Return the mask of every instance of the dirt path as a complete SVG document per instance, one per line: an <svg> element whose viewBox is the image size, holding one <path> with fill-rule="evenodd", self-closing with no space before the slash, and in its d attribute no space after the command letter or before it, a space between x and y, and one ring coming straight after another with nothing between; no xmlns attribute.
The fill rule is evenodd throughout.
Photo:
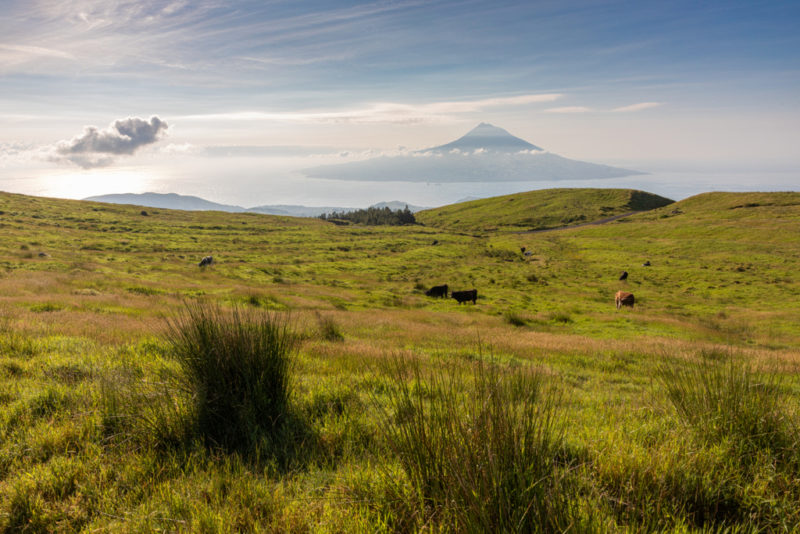
<svg viewBox="0 0 800 534"><path fill-rule="evenodd" d="M644 211L634 211L614 216L593 221L579 224L552 228L533 230L514 232L516 234L524 234L548 232L583 227L587 226L604 224L623 218L643 212Z"/></svg>

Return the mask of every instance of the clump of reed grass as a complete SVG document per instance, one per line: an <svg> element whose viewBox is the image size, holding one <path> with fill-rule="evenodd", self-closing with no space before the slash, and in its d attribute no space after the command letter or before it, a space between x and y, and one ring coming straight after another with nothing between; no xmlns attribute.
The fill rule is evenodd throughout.
<svg viewBox="0 0 800 534"><path fill-rule="evenodd" d="M219 306L201 303L187 304L184 312L178 319L171 322L168 337L172 355L179 366L179 385L192 403L191 417L195 433L209 443L233 449L249 448L258 444L262 438L276 432L290 417L290 405L292 355L296 338L290 331L285 317L262 310L245 310L237 308L224 312Z"/></svg>
<svg viewBox="0 0 800 534"><path fill-rule="evenodd" d="M504 315L504 320L510 325L518 327L522 327L527 325L527 320L517 313L512 311L507 311Z"/></svg>
<svg viewBox="0 0 800 534"><path fill-rule="evenodd" d="M383 411L380 427L388 447L398 461L407 483L387 469L392 505L391 515L401 528L416 530L425 526L433 531L476 532L545 532L562 531L580 524L588 528L587 517L578 509L576 484L563 460L563 424L557 409L559 395L545 384L540 373L528 371L511 372L478 359L464 375L455 367L423 374L418 363L396 359L390 374L397 386L389 389L389 409ZM412 497L409 503L409 483Z"/></svg>
<svg viewBox="0 0 800 534"><path fill-rule="evenodd" d="M331 317L322 315L317 312L317 319L320 337L326 341L339 342L344 340L344 336L341 331L340 327L337 324Z"/></svg>
<svg viewBox="0 0 800 534"><path fill-rule="evenodd" d="M745 461L749 453L766 452L783 457L792 452L797 444L796 425L781 399L779 374L761 371L732 356L721 362L718 357L694 361L664 364L658 370L657 376L681 419L702 435L707 441L716 442L727 438L732 440L743 454Z"/></svg>
<svg viewBox="0 0 800 534"><path fill-rule="evenodd" d="M564 311L555 311L548 314L549 319L554 322L559 323L565 324L574 322L571 316L568 312Z"/></svg>
<svg viewBox="0 0 800 534"><path fill-rule="evenodd" d="M795 482L800 475L800 456L797 452L798 434L796 414L783 400L780 375L760 369L734 355L715 350L702 352L698 360L665 362L657 369L656 378L681 421L692 430L687 438L649 450L646 462L635 459L614 462L615 468L600 467L621 518L645 530L662 529L680 517L691 525L713 531L775 531L795 528L800 518L789 510L800 494Z"/></svg>

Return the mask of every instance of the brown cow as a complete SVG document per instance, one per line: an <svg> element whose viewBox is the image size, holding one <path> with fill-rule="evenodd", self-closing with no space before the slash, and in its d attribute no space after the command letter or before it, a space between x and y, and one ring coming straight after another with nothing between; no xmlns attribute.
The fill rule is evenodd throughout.
<svg viewBox="0 0 800 534"><path fill-rule="evenodd" d="M623 306L628 306L633 308L635 299L633 294L628 292L622 291L618 291L615 296L615 303L618 310Z"/></svg>

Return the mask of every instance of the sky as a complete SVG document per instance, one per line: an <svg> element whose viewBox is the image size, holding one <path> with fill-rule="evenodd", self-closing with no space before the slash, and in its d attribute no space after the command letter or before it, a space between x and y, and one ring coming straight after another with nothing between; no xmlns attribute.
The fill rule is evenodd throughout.
<svg viewBox="0 0 800 534"><path fill-rule="evenodd" d="M575 185L636 187L679 199L706 190L800 190L800 1L630 1L459 1L393 0L360 2L284 0L4 0L0 26L0 191L72 198L111 193L173 192L242 205L288 204L361 206L396 198L419 205L441 205L468 196L485 196L548 186L544 183L426 184L348 182L310 179L301 172L306 168L446 144L486 121L549 151L573 159L637 169L649 174L619 180Z"/></svg>

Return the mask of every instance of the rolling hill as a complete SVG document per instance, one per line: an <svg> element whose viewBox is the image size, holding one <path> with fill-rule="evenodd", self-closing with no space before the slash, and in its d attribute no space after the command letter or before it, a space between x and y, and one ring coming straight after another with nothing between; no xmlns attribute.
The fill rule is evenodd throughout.
<svg viewBox="0 0 800 534"><path fill-rule="evenodd" d="M619 189L546 189L470 201L422 211L416 214L417 220L426 225L452 231L475 232L539 230L587 223L632 212L649 210L670 204L674 201L653 194L635 190Z"/></svg>

